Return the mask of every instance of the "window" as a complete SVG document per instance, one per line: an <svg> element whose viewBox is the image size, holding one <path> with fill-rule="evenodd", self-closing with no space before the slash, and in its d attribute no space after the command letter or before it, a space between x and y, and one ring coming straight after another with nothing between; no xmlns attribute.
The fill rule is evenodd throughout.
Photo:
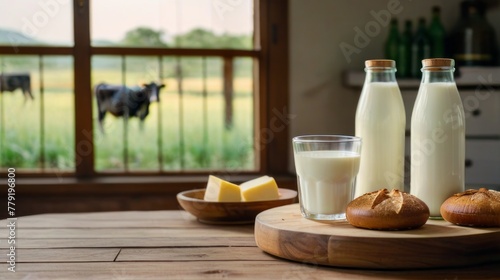
<svg viewBox="0 0 500 280"><path fill-rule="evenodd" d="M282 13L287 1L255 1L198 0L84 1L24 1L14 5L6 0L0 0L0 6L12 5L17 7L9 11L18 22L0 21L0 56L2 78L0 143L0 165L2 169L16 167L26 174L36 176L95 176L129 174L199 174L214 172L284 173L287 169L288 139L286 128L286 81L286 10ZM159 101L149 104L149 114L142 122L137 118L116 118L106 112L101 129L94 87L101 82L134 89L152 81L166 85L160 92ZM22 93L22 87L8 88L9 83L17 83L28 77L34 98ZM31 9L21 9L28 2ZM243 22L238 28L235 22Z"/></svg>

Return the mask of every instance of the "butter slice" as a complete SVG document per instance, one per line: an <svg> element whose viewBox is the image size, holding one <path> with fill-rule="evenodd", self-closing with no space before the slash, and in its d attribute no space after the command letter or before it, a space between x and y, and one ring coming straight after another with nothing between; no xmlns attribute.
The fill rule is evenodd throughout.
<svg viewBox="0 0 500 280"><path fill-rule="evenodd" d="M240 187L237 185L211 175L209 177L204 197L204 200L208 201L227 202L241 202L241 194Z"/></svg>
<svg viewBox="0 0 500 280"><path fill-rule="evenodd" d="M240 185L241 193L241 197L242 201L256 201L271 200L275 200L279 199L278 187L274 179L274 178L267 176L264 176L245 182Z"/></svg>

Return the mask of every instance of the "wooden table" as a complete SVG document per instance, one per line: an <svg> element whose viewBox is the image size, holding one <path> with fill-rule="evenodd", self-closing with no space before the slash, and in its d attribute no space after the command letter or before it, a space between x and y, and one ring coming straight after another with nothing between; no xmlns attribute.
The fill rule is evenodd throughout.
<svg viewBox="0 0 500 280"><path fill-rule="evenodd" d="M16 273L8 272L6 261L8 250L6 239L8 235L7 220L2 220L0 231L1 258L0 279L219 279L223 278L238 279L385 279L391 278L406 279L500 279L500 263L479 266L447 269L391 271L377 270L363 270L325 267L305 262L301 263L276 258L261 251L255 244L252 225L219 226L202 224L185 211L155 211L153 212L115 212L64 214L49 214L21 217L17 219L16 240Z"/></svg>

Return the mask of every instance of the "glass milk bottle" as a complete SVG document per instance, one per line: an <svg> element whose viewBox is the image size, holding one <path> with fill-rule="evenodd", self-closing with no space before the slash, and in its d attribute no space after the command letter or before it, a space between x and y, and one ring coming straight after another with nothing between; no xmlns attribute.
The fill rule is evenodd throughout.
<svg viewBox="0 0 500 280"><path fill-rule="evenodd" d="M355 124L355 135L362 138L363 146L361 150L360 168L356 180L355 197L383 188L404 190L404 155L406 115L400 91L395 77L396 67L394 60L366 60L365 65L366 77L357 108Z"/></svg>
<svg viewBox="0 0 500 280"><path fill-rule="evenodd" d="M412 114L411 127L411 193L425 202L429 206L431 218L440 218L440 205L449 197L456 193L464 191L465 133L465 126L464 111L460 96L453 77L454 67L454 59L422 59L423 69L422 67L423 76Z"/></svg>

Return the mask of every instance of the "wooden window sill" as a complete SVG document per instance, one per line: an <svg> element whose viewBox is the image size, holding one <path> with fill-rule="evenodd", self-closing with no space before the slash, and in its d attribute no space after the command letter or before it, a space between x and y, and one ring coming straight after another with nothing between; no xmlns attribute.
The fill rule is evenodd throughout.
<svg viewBox="0 0 500 280"><path fill-rule="evenodd" d="M185 176L143 176L139 177L115 176L99 177L88 179L81 179L68 177L62 178L18 178L16 182L16 216L21 216L46 213L90 212L109 211L126 211L135 210L139 211L156 210L181 210L176 198L177 193L191 189L204 188L207 180L207 175L187 175ZM290 173L284 175L274 176L280 188L297 189L296 177ZM259 175L236 175L229 177L223 177L233 182L238 183L254 178ZM7 218L6 213L0 212L0 218Z"/></svg>
<svg viewBox="0 0 500 280"><path fill-rule="evenodd" d="M207 181L207 175L178 175L174 176L104 176L86 179L69 177L59 178L17 178L17 190L25 194L34 195L65 194L63 195L88 194L102 195L105 194L120 194L149 193L176 194L181 191L196 188L204 188ZM287 174L276 176L272 175L276 180L280 187L292 189L296 189L296 177L292 174ZM261 175L232 175L220 177L236 183L240 183L254 178Z"/></svg>

